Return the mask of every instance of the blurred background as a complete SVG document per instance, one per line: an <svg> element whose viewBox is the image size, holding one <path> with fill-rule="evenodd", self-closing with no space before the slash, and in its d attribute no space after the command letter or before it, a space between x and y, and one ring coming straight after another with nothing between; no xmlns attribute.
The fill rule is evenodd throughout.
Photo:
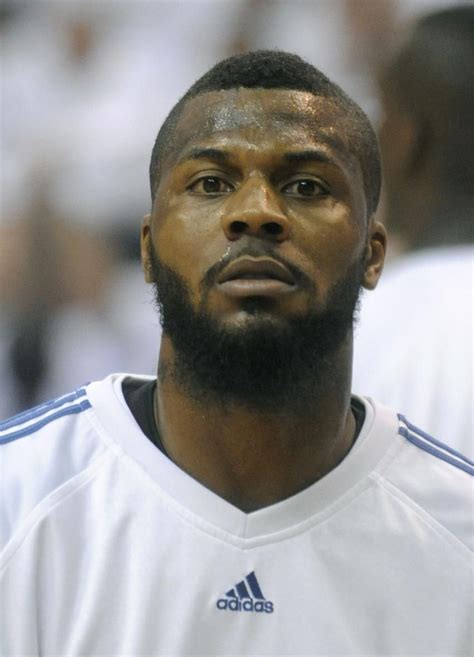
<svg viewBox="0 0 474 657"><path fill-rule="evenodd" d="M1 0L0 5L1 80L0 359L0 417L4 417L114 371L155 373L161 331L148 288L143 282L139 262L139 233L141 218L149 210L148 163L155 136L167 113L194 80L221 58L250 49L275 47L296 52L323 70L363 107L377 127L384 119L378 84L379 72L420 15L454 5L447 1L419 0L273 0L75 1ZM395 225L389 256L393 261L404 248ZM380 216L388 215L382 202Z"/></svg>

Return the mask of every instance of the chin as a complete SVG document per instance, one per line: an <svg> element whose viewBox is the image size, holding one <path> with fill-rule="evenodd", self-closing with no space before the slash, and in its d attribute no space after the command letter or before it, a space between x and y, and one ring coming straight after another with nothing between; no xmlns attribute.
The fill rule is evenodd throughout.
<svg viewBox="0 0 474 657"><path fill-rule="evenodd" d="M222 327L251 327L260 325L265 326L274 326L287 327L293 321L303 321L308 314L307 308L303 309L298 313L294 311L290 312L277 306L271 299L256 297L249 297L241 302L240 307L224 313L218 313L209 308L205 310L206 314L211 317L216 324Z"/></svg>
<svg viewBox="0 0 474 657"><path fill-rule="evenodd" d="M291 332L291 320L265 311L247 311L243 310L222 319L215 320L215 327L222 337L235 338L244 343L246 339L253 340L259 337L263 340L273 339L273 340L285 337Z"/></svg>

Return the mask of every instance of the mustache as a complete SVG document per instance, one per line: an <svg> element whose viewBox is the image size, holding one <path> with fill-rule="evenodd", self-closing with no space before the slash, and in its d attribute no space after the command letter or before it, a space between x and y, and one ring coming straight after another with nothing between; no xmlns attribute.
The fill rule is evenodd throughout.
<svg viewBox="0 0 474 657"><path fill-rule="evenodd" d="M310 290L314 290L314 283L299 267L289 262L284 258L271 246L263 243L257 244L248 243L246 244L237 244L216 263L208 269L200 284L201 292L207 292L212 286L216 284L218 276L229 264L240 257L247 256L256 258L261 257L268 257L273 259L281 264L289 270L298 286Z"/></svg>

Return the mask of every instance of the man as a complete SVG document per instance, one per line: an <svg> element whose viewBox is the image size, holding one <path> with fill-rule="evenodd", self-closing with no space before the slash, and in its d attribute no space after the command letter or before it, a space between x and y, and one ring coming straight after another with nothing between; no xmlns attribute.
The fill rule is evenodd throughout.
<svg viewBox="0 0 474 657"><path fill-rule="evenodd" d="M3 423L5 502L3 533L3 640L6 654L60 655L467 655L471 645L469 464L391 411L350 393L352 321L360 286L373 289L382 270L386 232L373 217L381 184L376 139L364 113L322 74L293 54L261 51L224 60L198 80L171 112L156 140L151 162L152 211L142 226L142 253L146 280L154 284L164 332L156 379L117 374Z"/></svg>
<svg viewBox="0 0 474 657"><path fill-rule="evenodd" d="M381 285L374 295L367 295L362 306L360 326L356 332L354 383L356 389L398 409L435 436L442 436L453 447L474 460L473 425L473 315L472 310L474 249L473 244L474 136L474 6L462 5L428 15L418 22L383 74L381 80L381 98L385 117L380 134L382 157L384 163L388 226L402 239L405 252L386 269ZM387 342L394 347L387 353Z"/></svg>

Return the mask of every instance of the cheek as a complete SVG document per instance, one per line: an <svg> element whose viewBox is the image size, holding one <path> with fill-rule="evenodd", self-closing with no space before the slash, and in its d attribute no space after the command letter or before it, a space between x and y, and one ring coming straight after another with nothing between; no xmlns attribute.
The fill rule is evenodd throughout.
<svg viewBox="0 0 474 657"><path fill-rule="evenodd" d="M298 231L296 227L294 238L300 242L301 248L314 272L317 279L328 287L340 278L346 272L347 268L359 258L364 248L365 236L360 222L356 221L347 205L337 202L329 212L317 214L307 219Z"/></svg>
<svg viewBox="0 0 474 657"><path fill-rule="evenodd" d="M178 273L186 282L194 297L198 292L200 283L207 270L221 258L225 251L227 243L221 231L215 229L215 220L208 214L194 212L191 208L176 208L171 207L154 218L153 243L161 261Z"/></svg>

